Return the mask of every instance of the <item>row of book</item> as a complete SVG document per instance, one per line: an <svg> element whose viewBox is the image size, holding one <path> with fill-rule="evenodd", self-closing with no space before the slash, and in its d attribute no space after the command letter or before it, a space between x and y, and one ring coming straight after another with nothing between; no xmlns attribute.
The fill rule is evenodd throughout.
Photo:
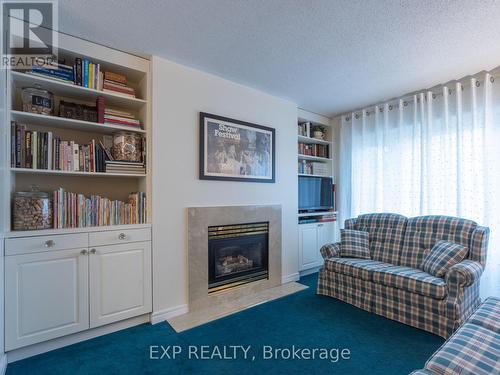
<svg viewBox="0 0 500 375"><path fill-rule="evenodd" d="M53 170L87 172L101 172L131 174L146 174L146 168L143 162L115 161L109 148L104 145L113 143L112 137L106 137L111 139L103 141L93 139L89 144L79 144L74 141L68 141L62 140L51 132L46 132L27 130L26 125L11 122L11 167L16 168L23 168Z"/></svg>
<svg viewBox="0 0 500 375"><path fill-rule="evenodd" d="M329 146L327 145L315 144L308 144L300 142L298 144L298 153L302 155L314 156L319 157L328 158L329 152Z"/></svg>
<svg viewBox="0 0 500 375"><path fill-rule="evenodd" d="M62 140L51 132L34 131L28 130L25 125L20 125L14 122L11 125L11 166L17 168L24 168L54 170L69 171L96 172L105 172L106 168L105 161L111 159L110 151L106 149L101 141L92 140L89 144L79 144L73 141L68 141Z"/></svg>
<svg viewBox="0 0 500 375"><path fill-rule="evenodd" d="M33 66L31 70L26 73L77 85L88 88L108 92L117 93L128 97L135 98L135 90L127 84L127 78L125 75L110 71L102 71L100 64L93 62L86 58L76 58L72 67L62 62Z"/></svg>
<svg viewBox="0 0 500 375"><path fill-rule="evenodd" d="M302 123L299 123L298 126L298 135L308 137L310 137L311 133L311 130L312 126L311 122L306 122Z"/></svg>
<svg viewBox="0 0 500 375"><path fill-rule="evenodd" d="M91 61L85 58L76 58L73 66L74 72L74 84L91 89L102 90L103 80L103 73L100 64L91 62Z"/></svg>
<svg viewBox="0 0 500 375"><path fill-rule="evenodd" d="M325 163L319 162L311 162L303 160L302 161L298 161L298 173L301 174L306 174L322 176L328 176L329 172L328 171L328 167Z"/></svg>
<svg viewBox="0 0 500 375"><path fill-rule="evenodd" d="M126 202L110 199L96 195L88 197L80 193L68 192L63 188L53 191L53 227L57 229L116 225L135 224L147 223L147 203L145 193L142 192L130 193Z"/></svg>

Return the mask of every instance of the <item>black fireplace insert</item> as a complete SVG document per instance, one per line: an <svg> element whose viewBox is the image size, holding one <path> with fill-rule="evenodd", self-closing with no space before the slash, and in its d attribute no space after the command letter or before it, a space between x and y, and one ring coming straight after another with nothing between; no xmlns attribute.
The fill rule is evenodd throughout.
<svg viewBox="0 0 500 375"><path fill-rule="evenodd" d="M219 226L212 226L208 228L208 278L209 292L212 292L249 282L258 280L268 278L268 256L269 222L261 222L257 223L238 224Z"/></svg>

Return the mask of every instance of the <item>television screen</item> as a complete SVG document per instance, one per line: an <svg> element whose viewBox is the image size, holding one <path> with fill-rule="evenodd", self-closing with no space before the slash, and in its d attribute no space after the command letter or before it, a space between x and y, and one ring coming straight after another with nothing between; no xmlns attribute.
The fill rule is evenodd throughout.
<svg viewBox="0 0 500 375"><path fill-rule="evenodd" d="M298 188L299 196L299 210L302 211L311 210L330 209L334 209L333 196L332 178L328 177L319 177L299 176L299 184Z"/></svg>

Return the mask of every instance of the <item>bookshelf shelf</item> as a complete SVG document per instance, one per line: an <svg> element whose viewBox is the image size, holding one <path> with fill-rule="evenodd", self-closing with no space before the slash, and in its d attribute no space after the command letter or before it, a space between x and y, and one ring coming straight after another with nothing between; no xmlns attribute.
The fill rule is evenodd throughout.
<svg viewBox="0 0 500 375"><path fill-rule="evenodd" d="M15 173L26 174L37 174L50 175L73 176L78 176L101 177L135 177L133 178L142 177L146 177L146 174L140 174L118 173L96 172L67 171L55 170L38 169L24 168L11 168L11 171Z"/></svg>
<svg viewBox="0 0 500 375"><path fill-rule="evenodd" d="M318 162L330 162L333 160L330 158L326 158L314 156L299 154L298 155L299 160L320 161Z"/></svg>
<svg viewBox="0 0 500 375"><path fill-rule="evenodd" d="M303 173L299 173L298 176L305 177L303 176L308 177L332 177L334 176L328 175L311 174Z"/></svg>
<svg viewBox="0 0 500 375"><path fill-rule="evenodd" d="M11 74L11 78L16 87L20 88L28 86L32 86L39 85L56 95L64 97L73 97L81 100L94 101L100 96L104 97L107 105L131 108L132 109L139 109L145 105L148 101L141 99L128 97L118 94L87 88L80 86L51 79L14 71Z"/></svg>
<svg viewBox="0 0 500 375"><path fill-rule="evenodd" d="M146 133L146 131L142 129L117 125L106 125L98 123L72 119L55 116L49 116L13 110L11 112L11 120L23 123L29 123L30 125L34 125L54 128L63 129L69 129L106 134L112 134L121 131L140 133Z"/></svg>
<svg viewBox="0 0 500 375"><path fill-rule="evenodd" d="M332 142L326 140L322 140L304 136L300 135L298 135L298 141L304 143L311 144L315 144L330 145Z"/></svg>
<svg viewBox="0 0 500 375"><path fill-rule="evenodd" d="M336 215L337 213L337 211L322 211L318 212L302 213L298 213L298 217L306 217L319 216L323 216Z"/></svg>

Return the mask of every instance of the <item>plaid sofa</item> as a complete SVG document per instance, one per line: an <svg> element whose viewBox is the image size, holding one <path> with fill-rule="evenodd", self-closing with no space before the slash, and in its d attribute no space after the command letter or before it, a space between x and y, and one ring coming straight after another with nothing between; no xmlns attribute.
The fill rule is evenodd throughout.
<svg viewBox="0 0 500 375"><path fill-rule="evenodd" d="M317 293L336 298L366 310L447 338L467 319L480 303L479 292L479 281L485 265L489 233L489 229L469 220L444 216L425 216L410 218L401 215L384 213L360 215L356 218L346 220L345 228L365 231L369 232L369 243L371 259L340 258L340 243L329 244L322 247L320 251L325 262L319 274ZM469 249L466 259L450 268L444 278L438 278L424 272L418 268L427 253L439 239L464 245Z"/></svg>
<svg viewBox="0 0 500 375"><path fill-rule="evenodd" d="M426 363L424 369L414 371L410 375L439 375L443 374L452 375L456 374L465 375L485 375L500 374L500 298L489 297L462 326L443 344L439 350L434 353Z"/></svg>

